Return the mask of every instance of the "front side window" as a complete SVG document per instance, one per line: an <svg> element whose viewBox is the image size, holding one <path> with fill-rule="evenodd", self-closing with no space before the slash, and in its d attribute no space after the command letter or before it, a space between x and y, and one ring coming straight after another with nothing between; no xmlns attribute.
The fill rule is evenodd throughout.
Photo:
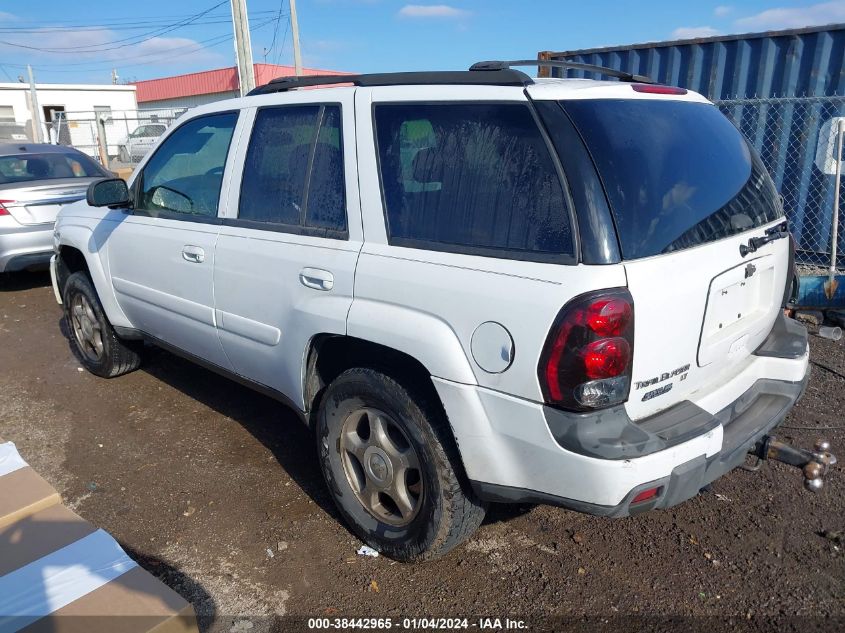
<svg viewBox="0 0 845 633"><path fill-rule="evenodd" d="M238 219L283 227L293 232L310 229L332 237L331 232L343 232L347 229L340 115L340 107L335 105L304 105L263 108L257 113L244 165Z"/></svg>
<svg viewBox="0 0 845 633"><path fill-rule="evenodd" d="M375 105L375 118L382 186L390 244L540 261L556 261L573 254L572 229L562 185L547 145L528 106L523 104L482 103L462 104L454 103L432 104L407 103Z"/></svg>
<svg viewBox="0 0 845 633"><path fill-rule="evenodd" d="M140 176L139 196L135 208L154 212L167 212L183 214L187 216L216 217L225 165L232 136L237 120L237 113L223 113L195 118L182 125L169 136L150 159Z"/></svg>

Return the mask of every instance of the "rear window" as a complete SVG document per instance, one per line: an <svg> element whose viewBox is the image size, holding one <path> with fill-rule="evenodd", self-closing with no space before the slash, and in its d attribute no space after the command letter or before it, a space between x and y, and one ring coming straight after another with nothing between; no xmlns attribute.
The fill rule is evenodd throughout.
<svg viewBox="0 0 845 633"><path fill-rule="evenodd" d="M102 177L108 175L99 165L85 155L77 154L48 153L50 154L27 154L0 156L0 184L36 181L41 180L69 178Z"/></svg>
<svg viewBox="0 0 845 633"><path fill-rule="evenodd" d="M548 147L528 107L523 104L479 103L433 103L378 104L374 110L383 193L390 244L478 255L542 261L558 261L573 254L571 226L561 183Z"/></svg>
<svg viewBox="0 0 845 633"><path fill-rule="evenodd" d="M707 243L769 223L783 215L782 206L775 187L760 160L730 121L711 104L650 100L572 100L561 103L585 140L606 190L616 224L624 258L631 259L657 255Z"/></svg>

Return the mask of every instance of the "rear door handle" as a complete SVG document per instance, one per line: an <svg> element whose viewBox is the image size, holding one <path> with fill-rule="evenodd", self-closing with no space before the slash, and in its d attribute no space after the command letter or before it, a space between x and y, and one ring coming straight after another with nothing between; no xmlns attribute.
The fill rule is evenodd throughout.
<svg viewBox="0 0 845 633"><path fill-rule="evenodd" d="M199 246L185 245L182 251L182 257L187 261L194 263L200 263L204 262L205 256L204 250Z"/></svg>
<svg viewBox="0 0 845 633"><path fill-rule="evenodd" d="M325 291L330 291L333 287L333 276L331 272L325 270L312 268L303 268L299 275L300 282L305 286L310 288Z"/></svg>

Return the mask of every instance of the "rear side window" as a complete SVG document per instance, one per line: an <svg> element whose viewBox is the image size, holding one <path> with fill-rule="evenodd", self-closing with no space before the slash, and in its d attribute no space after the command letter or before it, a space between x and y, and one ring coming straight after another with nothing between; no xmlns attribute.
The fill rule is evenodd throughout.
<svg viewBox="0 0 845 633"><path fill-rule="evenodd" d="M574 100L561 103L585 140L606 190L615 220L624 258L633 259L680 250L713 241L763 225L783 216L782 206L775 187L760 160L730 121L710 104L642 99L638 100Z"/></svg>
<svg viewBox="0 0 845 633"><path fill-rule="evenodd" d="M340 107L335 105L302 105L260 109L257 113L245 161L240 196L238 220L274 226L280 230L313 232L330 237L338 237L347 230L341 134Z"/></svg>
<svg viewBox="0 0 845 633"><path fill-rule="evenodd" d="M404 103L376 105L374 112L383 194L390 244L490 256L547 261L568 259L573 255L572 228L561 182L547 145L529 108L522 104L449 103L433 104Z"/></svg>

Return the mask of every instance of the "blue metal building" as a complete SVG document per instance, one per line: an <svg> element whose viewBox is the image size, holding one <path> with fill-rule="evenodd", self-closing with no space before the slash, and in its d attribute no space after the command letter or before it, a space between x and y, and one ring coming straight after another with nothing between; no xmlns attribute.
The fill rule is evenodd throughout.
<svg viewBox="0 0 845 633"><path fill-rule="evenodd" d="M832 118L845 116L845 23L825 26L781 31L629 45L560 52L543 51L538 54L539 59L563 60L604 66L648 76L661 83L684 87L701 93L713 101L734 121L762 156L784 198L785 207L799 246L799 258L806 263L829 263L833 190L833 177L818 170L816 155L824 123ZM592 77L590 72L544 67L540 75L563 77ZM845 231L841 225L838 251L840 263L845 266Z"/></svg>

